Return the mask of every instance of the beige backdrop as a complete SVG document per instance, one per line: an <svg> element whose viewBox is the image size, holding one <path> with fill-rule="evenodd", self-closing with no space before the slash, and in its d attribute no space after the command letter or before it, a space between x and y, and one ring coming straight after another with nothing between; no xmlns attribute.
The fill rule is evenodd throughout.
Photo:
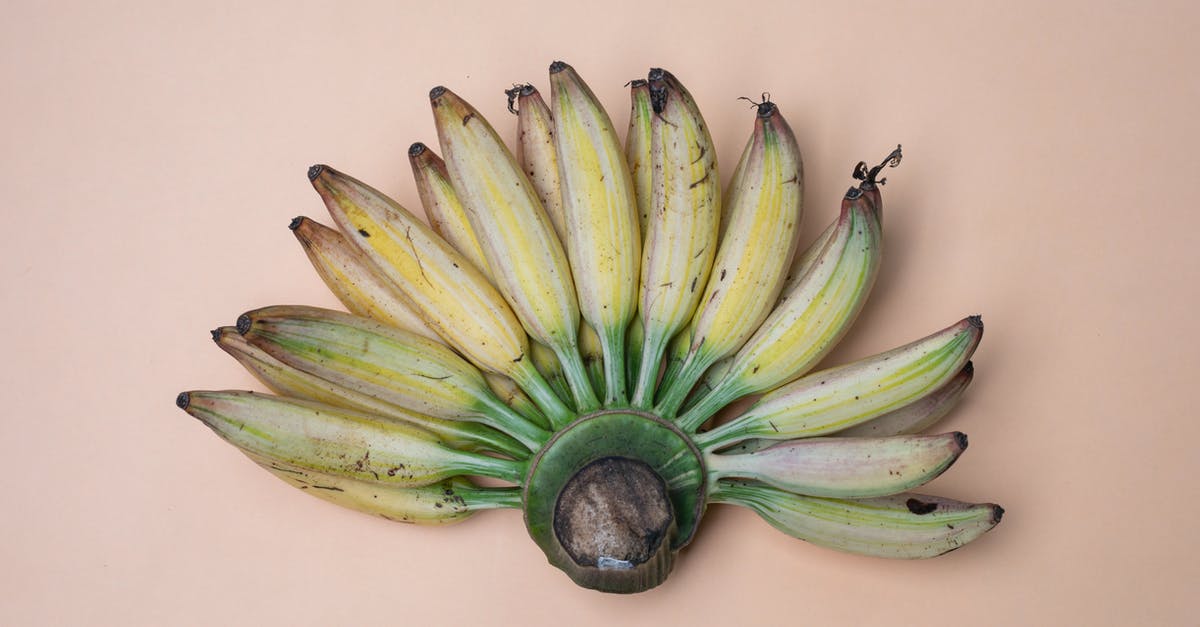
<svg viewBox="0 0 1200 627"><path fill-rule="evenodd" d="M604 624L1196 624L1197 550L1197 345L1192 324L1198 301L1197 204L1200 12L1194 3L933 3L607 2L601 8L522 2L325 3L7 3L0 28L0 165L5 227L0 494L0 624ZM831 364L892 347L978 311L988 323L974 386L947 426L970 433L972 448L930 492L1004 504L1009 514L995 531L963 550L929 562L892 562L840 554L785 537L748 512L717 505L664 587L632 598L581 591L545 562L514 511L490 513L449 529L401 526L326 505L276 481L171 404L178 390L258 387L209 340L208 330L253 307L277 303L334 304L285 227L297 213L323 218L323 207L303 176L308 164L326 161L418 206L404 150L414 140L436 143L425 91L444 82L512 136L501 89L529 79L546 88L545 68L558 57L579 68L622 126L628 114L626 82L656 64L670 69L691 88L715 133L726 178L752 124L752 112L737 97L769 92L791 121L807 154L807 240L833 217L855 161L880 158L899 141L907 157L887 185L887 259L872 300Z"/></svg>

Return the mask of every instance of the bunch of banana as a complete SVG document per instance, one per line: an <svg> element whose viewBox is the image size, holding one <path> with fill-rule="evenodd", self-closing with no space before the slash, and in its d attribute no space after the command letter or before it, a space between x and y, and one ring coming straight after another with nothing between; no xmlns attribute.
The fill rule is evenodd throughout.
<svg viewBox="0 0 1200 627"><path fill-rule="evenodd" d="M693 97L675 76L657 67L631 84L631 116L623 145L603 105L571 66L551 64L549 102L529 83L507 90L509 109L518 115L515 155L477 110L443 86L429 93L442 157L420 142L408 152L427 223L372 187L324 165L313 166L308 174L337 228L300 216L290 226L318 273L350 313L300 306L258 308L211 332L215 341L273 392L197 391L180 393L176 403L275 476L318 497L391 520L432 524L456 522L488 508L522 508L528 533L551 561L580 585L608 592L638 592L661 584L694 534L709 503L747 506L781 531L812 543L860 554L899 558L933 557L972 541L997 524L1004 510L993 504L972 504L911 492L944 472L968 446L964 433L920 434L950 412L974 376L971 358L982 336L982 320L974 315L907 345L846 365L813 371L844 335L868 298L880 267L883 235L880 172L901 162L899 147L874 168L859 163L838 215L805 252L795 254L804 187L800 148L782 110L766 96L756 104L752 133L724 194L712 137ZM745 397L757 397L737 416L705 429L720 410Z"/></svg>

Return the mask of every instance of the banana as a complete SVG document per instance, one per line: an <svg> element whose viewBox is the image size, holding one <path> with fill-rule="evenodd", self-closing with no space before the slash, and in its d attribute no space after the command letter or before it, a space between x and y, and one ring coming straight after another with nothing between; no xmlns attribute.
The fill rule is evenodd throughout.
<svg viewBox="0 0 1200 627"><path fill-rule="evenodd" d="M537 193L559 239L565 246L567 241L566 223L561 194L559 172L559 162L554 139L554 124L551 112L538 91L532 84L523 84L504 91L508 98L509 110L518 115L518 135L516 145L517 162L532 184Z"/></svg>
<svg viewBox="0 0 1200 627"><path fill-rule="evenodd" d="M573 68L564 62L557 61L550 65L551 100L563 206L566 219L567 248L582 317L598 335L602 349L606 389L605 404L612 405L626 402L624 350L627 328L636 311L641 244L634 187L622 147L611 119L592 91Z"/></svg>
<svg viewBox="0 0 1200 627"><path fill-rule="evenodd" d="M982 337L983 325L979 317L971 316L947 328L904 346L839 367L813 373L764 395L739 417L712 430L695 436L697 443L704 450L717 450L749 438L784 440L829 434L866 421L908 404L947 383L965 366Z"/></svg>
<svg viewBox="0 0 1200 627"><path fill-rule="evenodd" d="M289 226L321 278L338 299L352 313L378 320L437 341L442 341L439 335L428 327L393 283L384 278L356 247L337 231L301 215L293 220Z"/></svg>
<svg viewBox="0 0 1200 627"><path fill-rule="evenodd" d="M314 266L326 284L350 312L385 323L439 342L445 341L422 320L395 285L381 275L356 247L351 244L341 233L308 218L302 216L294 219L290 226ZM511 379L492 372L485 372L484 376L494 393L509 406L543 426L549 425L544 416L523 391Z"/></svg>
<svg viewBox="0 0 1200 627"><path fill-rule="evenodd" d="M791 536L828 548L870 556L904 559L929 558L951 551L977 538L1000 522L1004 509L993 503L972 504L939 497L910 493L866 499L837 499L796 495L768 486L743 482L722 481L711 495L713 501L739 505L752 509L773 526Z"/></svg>
<svg viewBox="0 0 1200 627"><path fill-rule="evenodd" d="M591 412L599 406L578 353L579 309L573 281L566 257L532 185L494 130L473 107L444 87L436 87L429 93L442 151L450 177L493 272L496 285L530 337L554 350L562 366L579 412ZM563 414L548 415L556 426L566 425Z"/></svg>
<svg viewBox="0 0 1200 627"><path fill-rule="evenodd" d="M401 488L373 482L362 481L319 472L251 456L262 467L283 481L313 496L344 507L392 521L428 525L439 525L459 522L482 510L520 507L520 490L515 488L481 488L460 476L422 487Z"/></svg>
<svg viewBox="0 0 1200 627"><path fill-rule="evenodd" d="M707 454L705 460L711 489L717 489L716 480L733 477L757 480L789 492L813 496L858 498L892 495L923 485L945 471L967 447L967 437L962 433L955 432L937 435L870 438L832 437L789 441L746 454Z"/></svg>
<svg viewBox="0 0 1200 627"><path fill-rule="evenodd" d="M782 294L773 311L733 358L731 364L706 397L677 421L682 430L695 430L716 412L738 398L774 388L807 372L829 353L847 332L866 301L876 278L882 257L882 232L879 211L860 188L851 188L844 197L840 214L819 252L813 254L801 276L792 283L790 291Z"/></svg>
<svg viewBox="0 0 1200 627"><path fill-rule="evenodd" d="M364 393L318 377L283 363L262 349L252 345L233 326L212 330L212 337L219 347L240 363L254 376L276 394L340 406L388 419L412 424L434 433L449 446L476 452L493 452L519 459L529 458L530 450L512 437L482 424L453 420L444 420L408 411Z"/></svg>
<svg viewBox="0 0 1200 627"><path fill-rule="evenodd" d="M464 256L490 280L492 274L490 268L469 222L466 212L452 187L444 161L423 143L417 142L410 146L408 153L420 199L431 227L435 232Z"/></svg>
<svg viewBox="0 0 1200 627"><path fill-rule="evenodd" d="M494 395L480 372L445 345L361 317L313 307L295 306L274 306L248 312L239 318L237 329L251 343L288 365L326 380L411 411L447 420L465 420L484 424L515 437L532 450L538 450L551 435L536 427Z"/></svg>
<svg viewBox="0 0 1200 627"><path fill-rule="evenodd" d="M308 175L339 227L381 273L398 286L425 323L457 350L481 368L513 379L534 401L553 424L566 424L575 415L557 397L526 356L529 341L515 314L491 282L460 253L404 208L372 188L327 166L312 166Z"/></svg>
<svg viewBox="0 0 1200 627"><path fill-rule="evenodd" d="M973 378L974 370L973 363L969 361L950 381L907 404L877 417L835 432L838 437L881 437L918 434L935 424L955 407ZM723 455L754 452L779 443L775 440L761 439L748 439L722 450Z"/></svg>
<svg viewBox="0 0 1200 627"><path fill-rule="evenodd" d="M797 230L801 218L803 178L801 156L794 135L776 105L766 100L758 104L754 134L724 201L729 223L716 255L708 281L692 321L682 333L689 344L686 357L656 405L656 411L666 419L673 416L701 375L715 362L737 350L765 319L776 300L795 251Z"/></svg>
<svg viewBox="0 0 1200 627"><path fill-rule="evenodd" d="M973 379L974 373L973 363L969 361L951 380L915 401L878 417L837 432L835 435L849 437L880 437L921 433L936 423L953 409Z"/></svg>
<svg viewBox="0 0 1200 627"><path fill-rule="evenodd" d="M651 180L649 206L641 270L640 318L642 323L641 365L633 396L634 406L647 408L653 404L653 393L664 350L670 340L689 320L699 304L717 249L717 229L720 216L720 187L715 148L707 127L692 97L672 74L656 67L649 72L648 90L653 109L651 124Z"/></svg>
<svg viewBox="0 0 1200 627"><path fill-rule="evenodd" d="M325 404L240 391L190 391L178 395L176 404L236 447L255 456L328 474L404 487L419 487L460 475L477 475L519 484L524 472L525 463L446 448L431 432L404 423L391 421Z"/></svg>
<svg viewBox="0 0 1200 627"><path fill-rule="evenodd" d="M629 83L631 90L631 109L625 145L626 157L634 187L637 202L640 231L644 239L647 234L650 205L653 162L653 154L651 146L651 129L654 113L650 98L649 83L643 79L635 79Z"/></svg>

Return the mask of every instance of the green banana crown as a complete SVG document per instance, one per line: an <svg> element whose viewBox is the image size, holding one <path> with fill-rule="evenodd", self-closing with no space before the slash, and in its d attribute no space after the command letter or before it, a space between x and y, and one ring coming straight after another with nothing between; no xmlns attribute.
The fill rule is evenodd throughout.
<svg viewBox="0 0 1200 627"><path fill-rule="evenodd" d="M882 259L882 171L901 162L900 146L874 167L859 162L838 216L806 249L796 250L805 183L801 153L789 124L767 94L755 106L753 130L727 187L723 190L711 134L692 96L671 73L657 67L631 83L631 114L623 142L600 101L570 65L552 63L548 100L530 83L504 91L519 126L514 154L476 109L443 86L429 92L442 155L417 142L408 153L428 223L361 181L321 164L307 171L336 227L298 216L289 225L318 273L350 313L303 306L275 306L250 311L212 333L214 341L273 392L197 391L181 393L175 402L263 468L311 495L391 520L435 524L459 521L488 508L521 508L528 533L552 562L582 586L610 592L639 592L664 582L711 502L748 507L777 529L813 544L861 554L910 559L937 556L975 539L999 523L1003 509L910 492L945 471L968 446L962 432L922 435L953 408L975 374L970 360L983 334L981 318L972 315L906 345L846 365L814 370L850 328L872 289ZM721 410L750 396L736 416Z"/></svg>

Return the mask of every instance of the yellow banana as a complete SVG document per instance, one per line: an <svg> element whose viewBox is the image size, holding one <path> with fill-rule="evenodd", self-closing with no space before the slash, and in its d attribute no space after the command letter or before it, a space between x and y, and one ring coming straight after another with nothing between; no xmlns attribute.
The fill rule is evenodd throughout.
<svg viewBox="0 0 1200 627"><path fill-rule="evenodd" d="M633 405L646 408L653 404L653 393L663 352L671 338L689 321L700 301L717 249L717 226L720 216L720 188L715 149L706 125L690 95L672 74L656 67L650 71L648 89L653 108L651 127L652 180L641 271L640 317L642 324L641 366L633 397Z"/></svg>
<svg viewBox="0 0 1200 627"><path fill-rule="evenodd" d="M603 353L606 404L623 404L626 399L624 351L627 327L637 308L638 270L641 254L641 243L633 185L620 141L610 118L591 90L572 67L559 60L550 65L551 96L563 205L567 228L567 247L582 316L599 337Z"/></svg>
<svg viewBox="0 0 1200 627"><path fill-rule="evenodd" d="M573 414L556 396L527 357L528 339L514 313L491 282L460 253L404 208L372 188L327 166L315 166L308 171L310 179L344 234L353 234L351 241L370 259L377 269L402 291L424 321L452 346L482 368L511 378L527 392L551 421L557 423L571 420Z"/></svg>
<svg viewBox="0 0 1200 627"><path fill-rule="evenodd" d="M801 219L803 179L801 155L794 136L776 105L766 100L758 105L754 132L738 174L731 182L725 202L729 224L719 248L699 306L684 336L689 343L687 354L677 373L655 408L664 417L673 416L697 380L713 363L737 350L765 319L775 302L795 250L796 234Z"/></svg>
<svg viewBox="0 0 1200 627"><path fill-rule="evenodd" d="M530 336L554 350L560 361L580 412L591 412L599 406L578 353L579 308L566 255L532 186L494 130L473 107L444 87L436 87L429 93L442 150L451 179L491 268L496 285ZM557 426L562 420L561 416L550 416Z"/></svg>

